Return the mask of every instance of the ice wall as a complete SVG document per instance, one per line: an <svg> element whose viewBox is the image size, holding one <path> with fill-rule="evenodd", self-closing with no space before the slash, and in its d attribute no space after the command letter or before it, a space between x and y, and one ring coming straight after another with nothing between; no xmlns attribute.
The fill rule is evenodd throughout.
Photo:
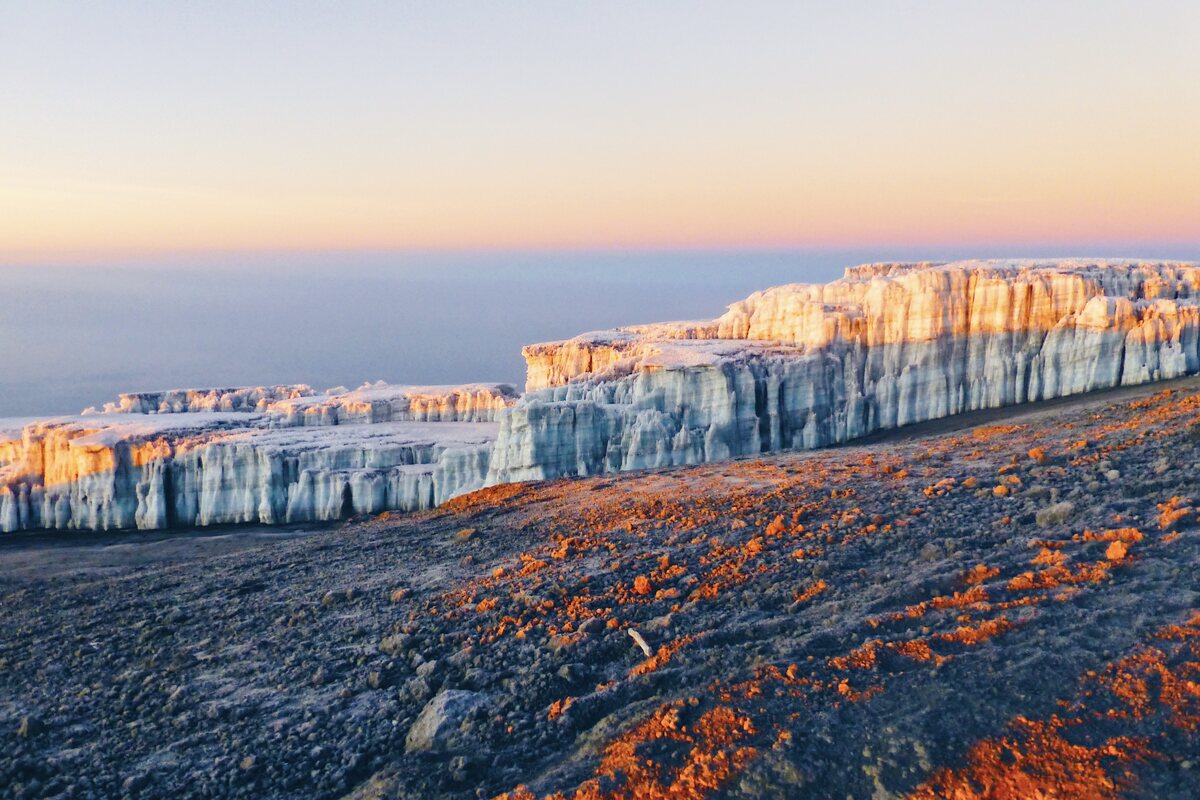
<svg viewBox="0 0 1200 800"><path fill-rule="evenodd" d="M812 448L952 414L1200 373L1200 264L1077 259L866 265L847 269L844 278L822 285L796 284L756 292L714 320L632 326L526 347L527 394L505 384L417 387L378 383L317 393L304 385L133 393L86 416L0 423L0 531L34 528L99 529L250 522L279 523L337 519L350 514L427 508L465 491L496 483L696 463L789 448Z"/></svg>
<svg viewBox="0 0 1200 800"><path fill-rule="evenodd" d="M786 448L825 446L886 429L963 412L1169 378L1200 372L1200 266L1191 263L1077 259L1046 261L974 261L939 264L874 264L848 269L842 279L823 285L794 284L755 293L712 322L668 323L587 334L574 339L525 347L529 393L503 418L488 478L491 483L701 462Z"/></svg>
<svg viewBox="0 0 1200 800"><path fill-rule="evenodd" d="M106 403L101 409L89 408L84 411L84 415L121 413L142 414L229 411L240 411L245 412L257 410L267 403L313 395L312 388L304 384L252 387L189 389L173 389L161 391L137 392L121 394L116 402Z"/></svg>
<svg viewBox="0 0 1200 800"><path fill-rule="evenodd" d="M470 384L455 386L395 386L381 382L365 385L353 391L332 390L321 395L300 396L268 402L261 407L275 426L318 426L388 422L393 421L434 421L493 422L501 410L513 404L519 395L511 384Z"/></svg>
<svg viewBox="0 0 1200 800"><path fill-rule="evenodd" d="M0 426L0 532L39 528L96 530L246 523L280 524L338 519L353 514L429 508L457 494L482 486L498 425L491 420L499 406L515 401L516 391L504 385L474 385L463 387L394 387L378 384L357 391L311 396L301 410L274 406L300 399L257 397L253 413L246 406L259 390L220 390L223 398L243 398L229 411L210 410L230 406L219 398L191 404L206 410L183 411L185 397L212 397L210 390L124 395L145 398L143 406L130 400L117 411Z"/></svg>

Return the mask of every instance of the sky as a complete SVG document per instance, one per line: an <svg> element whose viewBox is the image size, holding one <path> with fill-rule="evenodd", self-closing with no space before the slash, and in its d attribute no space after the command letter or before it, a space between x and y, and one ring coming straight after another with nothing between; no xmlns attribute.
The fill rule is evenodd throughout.
<svg viewBox="0 0 1200 800"><path fill-rule="evenodd" d="M1071 2L929 2L653 2L454 2L74 2L3 0L0 20L0 264L117 262L205 252L547 249L566 248L1009 247L1122 244L1122 250L1200 245L1200 2Z"/></svg>

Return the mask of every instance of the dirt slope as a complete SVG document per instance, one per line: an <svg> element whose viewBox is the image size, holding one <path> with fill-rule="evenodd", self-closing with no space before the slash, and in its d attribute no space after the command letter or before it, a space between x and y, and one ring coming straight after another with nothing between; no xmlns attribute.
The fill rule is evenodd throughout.
<svg viewBox="0 0 1200 800"><path fill-rule="evenodd" d="M1133 390L970 425L962 420L859 446L644 474L499 487L422 516L379 518L289 538L230 533L183 547L131 536L96 544L17 536L0 544L0 797L477 797L981 797L1188 798L1200 795L1200 477L1200 387L1189 380L1166 390Z"/></svg>

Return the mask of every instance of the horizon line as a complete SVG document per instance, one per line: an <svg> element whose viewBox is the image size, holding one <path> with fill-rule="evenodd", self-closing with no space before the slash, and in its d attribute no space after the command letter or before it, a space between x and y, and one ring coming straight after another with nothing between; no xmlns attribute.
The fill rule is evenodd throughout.
<svg viewBox="0 0 1200 800"><path fill-rule="evenodd" d="M925 252L930 259L945 259L948 251L978 255L960 255L953 258L1163 258L1188 260L1179 255L1161 256L1139 251L1195 251L1193 258L1200 261L1200 241L1166 240L1096 240L1078 241L1034 240L1007 242L991 241L820 243L740 243L718 244L670 243L413 247L397 246L348 246L314 247L293 246L133 248L97 252L7 253L0 251L0 268L161 266L200 259L306 257L442 257L655 254L699 255L772 254L840 254L893 251L905 260L922 259L910 254Z"/></svg>

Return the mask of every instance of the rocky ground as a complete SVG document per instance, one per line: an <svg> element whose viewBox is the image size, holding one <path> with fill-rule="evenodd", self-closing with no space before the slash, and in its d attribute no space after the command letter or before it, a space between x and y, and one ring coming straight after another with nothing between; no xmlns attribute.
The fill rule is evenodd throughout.
<svg viewBox="0 0 1200 800"><path fill-rule="evenodd" d="M0 545L0 797L510 797L1192 798L1200 795L1200 565L1200 382L1193 380L1009 414L961 419L850 447L650 473L499 487L423 515L379 517L314 532L46 537L9 536Z"/></svg>

